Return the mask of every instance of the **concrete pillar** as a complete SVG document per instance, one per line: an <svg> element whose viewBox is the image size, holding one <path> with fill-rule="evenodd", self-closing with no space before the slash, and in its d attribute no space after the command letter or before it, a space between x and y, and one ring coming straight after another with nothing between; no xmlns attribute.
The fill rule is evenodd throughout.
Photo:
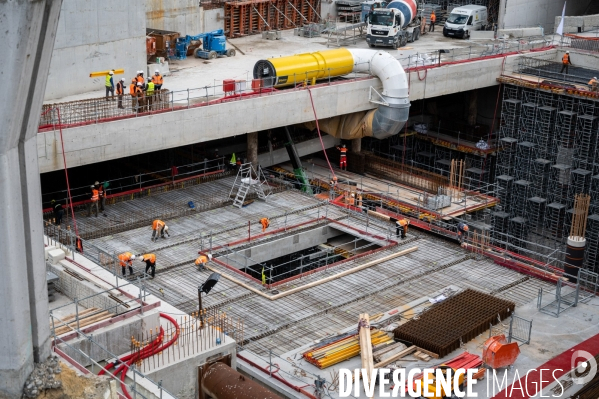
<svg viewBox="0 0 599 399"><path fill-rule="evenodd" d="M467 121L469 126L473 126L477 124L478 104L478 90L477 89L470 91L468 99L468 106Z"/></svg>
<svg viewBox="0 0 599 399"><path fill-rule="evenodd" d="M247 133L247 161L252 163L252 166L257 170L258 162L258 135L257 131L252 133Z"/></svg>
<svg viewBox="0 0 599 399"><path fill-rule="evenodd" d="M0 351L0 399L20 397L24 382L33 369L33 361L44 361L50 355L48 306L43 241L42 209L37 150L37 129L62 0L9 0L0 2L0 23L4 36L0 44L0 53L3 59L1 74L5 93L11 93L11 101L4 101L0 111L0 205L0 219L5 230L0 237L0 253L2 257L2 277L0 281Z"/></svg>
<svg viewBox="0 0 599 399"><path fill-rule="evenodd" d="M360 153L361 151L361 144L362 138L358 138L351 140L351 149L353 153Z"/></svg>

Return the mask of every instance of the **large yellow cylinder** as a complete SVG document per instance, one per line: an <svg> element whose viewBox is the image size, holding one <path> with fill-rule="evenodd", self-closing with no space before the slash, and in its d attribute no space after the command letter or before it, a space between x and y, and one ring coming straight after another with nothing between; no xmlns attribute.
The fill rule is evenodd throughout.
<svg viewBox="0 0 599 399"><path fill-rule="evenodd" d="M272 58L265 60L260 60L255 64L253 73L255 79L264 79L264 87L282 87L304 82L308 83L314 80L326 79L347 74L352 71L354 62L352 54L346 49L341 48L311 53L300 54L286 57Z"/></svg>

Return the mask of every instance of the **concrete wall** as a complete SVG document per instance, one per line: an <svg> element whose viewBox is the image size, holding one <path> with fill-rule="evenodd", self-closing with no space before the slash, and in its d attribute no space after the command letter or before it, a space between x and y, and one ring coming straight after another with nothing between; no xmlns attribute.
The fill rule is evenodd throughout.
<svg viewBox="0 0 599 399"><path fill-rule="evenodd" d="M224 8L217 8L215 9L210 9L208 10L202 9L202 23L203 31L207 32L219 29L224 29Z"/></svg>
<svg viewBox="0 0 599 399"><path fill-rule="evenodd" d="M593 14L595 15L575 16L565 16L564 21L564 33L575 33L593 30L599 28L599 14ZM555 27L557 28L561 20L561 14L555 17Z"/></svg>
<svg viewBox="0 0 599 399"><path fill-rule="evenodd" d="M90 72L112 69L125 69L125 75L114 75L118 78L124 77L129 79L134 76L136 70L144 69L146 62L145 37L145 0L129 0L124 2L116 0L93 1L85 0L63 0L57 34L48 77L48 82L44 99L49 100L97 89L99 93L104 94L104 77L89 79Z"/></svg>
<svg viewBox="0 0 599 399"><path fill-rule="evenodd" d="M287 151L285 148L281 148L268 153L263 153L258 155L258 161L261 166L265 167L274 165L289 161L289 156ZM322 146L319 138L309 140L295 144L296 150L300 157L315 153L322 150ZM322 139L325 149L331 148L340 144L341 140L329 135L324 135Z"/></svg>
<svg viewBox="0 0 599 399"><path fill-rule="evenodd" d="M154 310L142 316L138 315L100 329L92 333L95 344L93 344L86 338L74 339L65 343L58 345L64 352L76 361L86 367L92 364L88 357L81 354L77 349L90 356L97 362L113 358L113 355L119 356L130 351L130 337L139 335L141 331L148 332L160 325L159 311Z"/></svg>
<svg viewBox="0 0 599 399"><path fill-rule="evenodd" d="M254 246L225 257L221 255L217 258L233 267L240 269L293 253L307 249L324 243L331 239L345 233L328 226L318 228L286 237L276 241Z"/></svg>
<svg viewBox="0 0 599 399"><path fill-rule="evenodd" d="M551 33L557 25L554 26L556 16L561 15L564 4L564 0L502 0L500 4L499 17L499 28L513 28L537 26L541 25L545 29L545 33ZM592 0L567 1L566 11L566 15L579 15L584 12Z"/></svg>
<svg viewBox="0 0 599 399"><path fill-rule="evenodd" d="M332 18L336 18L338 14L337 11L336 2L331 0L321 1L321 7L320 14L323 19Z"/></svg>
<svg viewBox="0 0 599 399"><path fill-rule="evenodd" d="M146 13L146 27L151 28L179 32L182 36L189 35L196 35L202 32L202 23L201 8L198 0L147 0L145 9Z"/></svg>
<svg viewBox="0 0 599 399"><path fill-rule="evenodd" d="M599 54L590 52L580 51L573 49L568 48L564 50L557 49L556 61L561 59L565 53L566 50L570 51L571 61L573 65L577 67L581 67L591 69L597 71L597 75L599 75L599 69L598 71L599 61Z"/></svg>

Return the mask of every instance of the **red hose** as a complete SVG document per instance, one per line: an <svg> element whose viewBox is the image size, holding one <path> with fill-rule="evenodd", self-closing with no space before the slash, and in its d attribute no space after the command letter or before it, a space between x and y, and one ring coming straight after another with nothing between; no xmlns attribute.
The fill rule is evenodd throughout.
<svg viewBox="0 0 599 399"><path fill-rule="evenodd" d="M175 319L168 315L160 313L160 317L164 318L171 322L175 327L175 335L167 343L160 345L164 338L164 330L161 326L159 336L147 346L137 353L132 353L119 359L119 363L122 363L116 370L113 375L117 377L120 373L121 388L127 399L132 399L126 388L125 380L127 372L130 366L137 361L145 359L158 353L171 346L179 338L180 329L178 324ZM116 361L105 366L97 375L102 375L115 366Z"/></svg>
<svg viewBox="0 0 599 399"><path fill-rule="evenodd" d="M318 119L317 116L314 104L313 99L310 88L307 88L308 93L309 93L311 104L313 111L315 119L316 126L320 141L323 151L324 155L332 174L332 177L335 177L335 174L328 158L324 145L319 127Z"/></svg>

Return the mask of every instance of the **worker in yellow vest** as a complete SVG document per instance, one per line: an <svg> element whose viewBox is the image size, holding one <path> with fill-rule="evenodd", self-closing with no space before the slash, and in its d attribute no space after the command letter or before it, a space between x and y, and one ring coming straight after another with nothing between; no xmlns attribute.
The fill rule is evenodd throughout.
<svg viewBox="0 0 599 399"><path fill-rule="evenodd" d="M147 110L150 111L153 109L154 95L155 84L151 81L149 81L146 86L146 96Z"/></svg>
<svg viewBox="0 0 599 399"><path fill-rule="evenodd" d="M112 99L114 102L114 84L113 79L114 71L112 70L108 72L108 73L105 77L106 98L106 101L110 100L109 99L109 93L113 94L112 95Z"/></svg>

